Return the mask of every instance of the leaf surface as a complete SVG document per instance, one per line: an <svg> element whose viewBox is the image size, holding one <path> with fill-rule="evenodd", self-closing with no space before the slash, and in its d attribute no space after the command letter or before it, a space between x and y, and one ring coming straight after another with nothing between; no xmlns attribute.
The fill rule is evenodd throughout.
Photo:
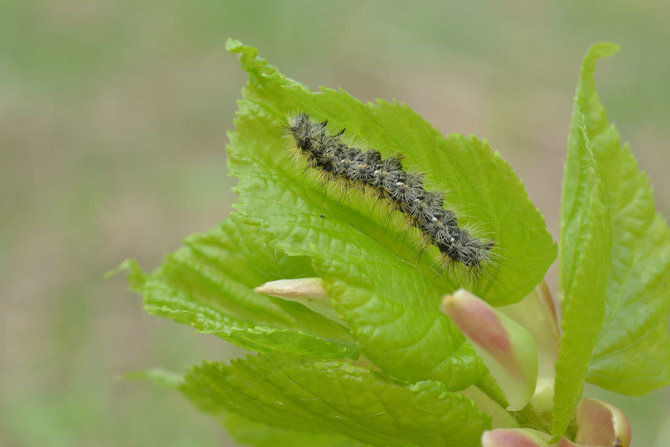
<svg viewBox="0 0 670 447"><path fill-rule="evenodd" d="M228 432L234 440L244 445L248 445L256 447L365 447L368 445L341 435L333 435L321 433L313 433L269 426L265 424L251 421L233 413L229 413L225 418L224 424Z"/></svg>
<svg viewBox="0 0 670 447"><path fill-rule="evenodd" d="M186 376L182 390L186 395L199 402L207 401L209 411L231 411L251 420L277 427L312 432L346 436L371 445L390 446L478 446L482 432L490 426L490 417L478 411L473 403L462 395L449 392L439 382L425 381L409 386L397 384L365 369L336 361L316 361L272 355L261 355L234 361L229 365L218 363L206 363L191 370Z"/></svg>
<svg viewBox="0 0 670 447"><path fill-rule="evenodd" d="M610 124L595 89L594 71L598 57L615 53L618 47L601 43L593 49L584 61L575 105L585 117L585 127L612 210L608 218L612 236L611 267L607 282L605 315L602 329L589 366L587 381L620 393L638 395L670 384L670 334L668 330L670 311L670 231L665 220L656 210L652 189L645 173L641 171L628 145L622 145L617 129Z"/></svg>
<svg viewBox="0 0 670 447"><path fill-rule="evenodd" d="M240 198L237 209L250 221L256 222L277 247L289 254L311 258L317 274L323 279L335 306L370 360L389 374L405 380L439 380L452 389L462 389L484 377L485 368L469 344L439 308L441 297L464 284L490 303L501 305L521 300L539 282L555 257L555 247L545 228L543 218L529 201L521 182L506 163L482 141L457 135L444 137L405 105L382 102L364 104L342 91L323 89L317 93L287 78L257 56L256 49L229 40L228 49L238 55L250 78L239 104L235 132L229 133L229 171L240 180L237 188ZM346 127L345 138L350 143L365 141L365 147L377 149L385 156L402 153L404 166L410 171L424 174L428 189L446 191L448 205L459 212L459 223L473 227L477 236L495 239L497 259L473 282L463 281L463 270L436 272L437 248L430 246L424 252L419 234L398 211L393 213L386 203L360 191L322 182L303 160L294 160L284 130L288 117L302 111L319 120L328 120L328 132L335 133Z"/></svg>
<svg viewBox="0 0 670 447"><path fill-rule="evenodd" d="M243 223L234 215L222 224L204 233L190 236L185 240L185 247L167 256L161 266L152 273L143 276L137 267L133 276L136 290L144 296L144 306L148 313L168 318L222 338L241 347L261 352L282 352L328 358L357 357L359 348L353 341L347 329L299 304L268 297L254 292L253 288L265 282L282 278L314 276L314 272L307 257L289 257L267 244L257 231L257 227Z"/></svg>
<svg viewBox="0 0 670 447"><path fill-rule="evenodd" d="M598 338L605 313L605 292L610 263L610 205L585 127L585 117L576 105L573 115L564 176L561 217L561 233L559 249L559 268L562 314L561 326L562 332L556 370L552 434L557 439L565 432L581 395L589 361ZM606 54L607 48L594 47L587 57L601 57Z"/></svg>

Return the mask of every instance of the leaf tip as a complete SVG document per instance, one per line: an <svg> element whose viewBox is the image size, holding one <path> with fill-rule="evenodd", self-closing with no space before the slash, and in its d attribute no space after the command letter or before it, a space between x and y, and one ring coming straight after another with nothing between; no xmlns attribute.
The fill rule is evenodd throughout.
<svg viewBox="0 0 670 447"><path fill-rule="evenodd" d="M267 282L255 288L254 291L262 294L300 303L306 306L316 312L342 325L346 325L340 318L330 302L330 298L327 292L323 287L321 278L315 277L310 278L288 279L278 280Z"/></svg>
<svg viewBox="0 0 670 447"><path fill-rule="evenodd" d="M232 38L228 38L226 41L225 47L227 52L234 53L239 52L244 46L241 41Z"/></svg>
<svg viewBox="0 0 670 447"><path fill-rule="evenodd" d="M595 71L596 60L610 57L617 53L620 49L620 45L610 42L598 42L590 47L583 59L582 72L582 77L586 76L591 77Z"/></svg>
<svg viewBox="0 0 670 447"><path fill-rule="evenodd" d="M322 286L321 278L301 278L297 279L284 279L267 282L255 288L256 292L280 298L295 299L317 299L324 302L329 302L329 298L327 293Z"/></svg>
<svg viewBox="0 0 670 447"><path fill-rule="evenodd" d="M620 47L617 43L603 41L593 44L588 50L586 58L589 59L593 59L606 58L612 56L620 51Z"/></svg>
<svg viewBox="0 0 670 447"><path fill-rule="evenodd" d="M122 272L128 272L127 279L132 290L139 293L143 285L145 278L145 276L136 260L132 259L127 259L118 266L111 270L105 273L104 278L107 279Z"/></svg>

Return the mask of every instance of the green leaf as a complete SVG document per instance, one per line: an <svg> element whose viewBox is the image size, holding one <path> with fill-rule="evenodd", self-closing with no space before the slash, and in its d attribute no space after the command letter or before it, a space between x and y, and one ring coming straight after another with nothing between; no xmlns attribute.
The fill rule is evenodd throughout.
<svg viewBox="0 0 670 447"><path fill-rule="evenodd" d="M490 417L478 411L473 403L464 396L447 391L443 384L431 381L420 382L410 386L397 384L365 369L336 361L320 361L271 355L260 355L234 361L229 365L218 363L206 363L191 370L185 377L184 393L197 401L208 400L210 409L236 413L251 420L286 429L346 436L372 445L389 446L419 445L424 446L478 446L483 431L490 427Z"/></svg>
<svg viewBox="0 0 670 447"><path fill-rule="evenodd" d="M600 44L593 47L583 65L577 99L577 107L586 118L586 129L603 182L604 187L612 206L612 212L608 218L612 231L612 266L607 283L606 311L601 333L590 363L587 381L617 392L636 395L670 384L670 336L668 332L668 318L670 314L670 231L664 219L656 210L652 191L647 176L641 171L628 145L621 145L619 133L609 122L595 90L594 73L597 59L615 53L619 48L612 44Z"/></svg>
<svg viewBox="0 0 670 447"><path fill-rule="evenodd" d="M225 418L224 423L228 432L234 440L241 444L257 447L365 447L366 445L345 436L319 433L311 433L269 426L262 423L251 421L233 413L229 413Z"/></svg>
<svg viewBox="0 0 670 447"><path fill-rule="evenodd" d="M571 126L563 185L560 240L559 245L559 268L562 314L561 326L562 332L556 370L552 433L556 439L563 434L569 423L582 392L589 360L598 338L604 316L606 283L610 266L610 206L586 130L584 116L576 105Z"/></svg>
<svg viewBox="0 0 670 447"><path fill-rule="evenodd" d="M522 184L505 162L482 141L457 135L445 138L405 105L384 103L364 104L342 91L323 89L317 93L281 75L276 69L258 57L255 49L229 40L229 51L240 54L241 64L251 77L239 105L235 132L229 134L229 171L240 179L237 191L241 197L237 207L246 218L258 223L275 245L290 255L310 256L336 307L370 360L389 374L408 380L439 379L451 389L462 389L482 378L486 370L469 344L439 308L442 295L457 289L460 270L454 274L435 272L437 250L431 245L423 255L419 232L408 226L406 220L380 201L357 191L343 191L336 185L323 185L302 159L297 162L290 154L290 144L282 134L288 116L302 111L319 120L327 120L333 133L345 128L350 141L363 140L386 156L402 152L405 168L425 174L428 187L446 191L449 204L459 212L459 222L478 228L476 235L495 239L498 258L469 288L495 306L518 301L540 282L555 256L555 248L541 216L528 199Z"/></svg>
<svg viewBox="0 0 670 447"><path fill-rule="evenodd" d="M334 435L322 433L313 433L269 426L263 423L255 422L233 413L227 413L223 419L223 423L229 435L238 443L258 447L364 447L368 445L341 435ZM158 386L173 389L180 389L184 384L184 377L179 374L159 368L124 373L121 378L125 380L148 380ZM221 413L221 407L209 396L199 393L188 393L187 397L204 411L216 414Z"/></svg>
<svg viewBox="0 0 670 447"><path fill-rule="evenodd" d="M185 240L186 246L167 256L160 268L148 275L141 275L138 267L129 265L134 288L144 296L144 306L148 313L168 318L222 338L241 347L262 352L275 351L325 357L358 357L358 348L345 328L299 304L272 298L253 292L253 288L267 281L296 276L315 275L307 258L289 257L265 243L254 226L242 223L236 216L232 216L222 224L202 234L192 235Z"/></svg>

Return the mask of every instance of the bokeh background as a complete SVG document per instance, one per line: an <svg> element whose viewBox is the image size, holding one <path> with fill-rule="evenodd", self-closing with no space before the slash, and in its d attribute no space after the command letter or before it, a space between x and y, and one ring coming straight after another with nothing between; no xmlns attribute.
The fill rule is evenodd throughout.
<svg viewBox="0 0 670 447"><path fill-rule="evenodd" d="M616 58L602 62L598 71L599 90L610 115L652 179L660 211L669 216L670 66L670 2L493 0L461 2L353 1L324 2L298 1L1 0L0 15L0 446L197 446L234 445L213 419L201 414L177 394L142 382L118 381L120 373L162 365L178 371L203 359L228 359L241 353L220 340L142 313L139 297L129 292L122 275L105 281L102 275L128 257L136 257L147 270L156 267L164 254L179 247L182 236L217 225L231 210L233 180L227 177L225 145L245 76L234 57L224 50L226 38L233 37L260 48L261 55L293 78L311 86L341 87L363 100L395 98L410 105L442 131L484 136L514 166L556 237L565 144L580 61L588 46L603 39L618 42L623 50ZM670 435L670 395L664 390L643 397L625 398L599 393L626 409L632 422L635 446L666 446Z"/></svg>

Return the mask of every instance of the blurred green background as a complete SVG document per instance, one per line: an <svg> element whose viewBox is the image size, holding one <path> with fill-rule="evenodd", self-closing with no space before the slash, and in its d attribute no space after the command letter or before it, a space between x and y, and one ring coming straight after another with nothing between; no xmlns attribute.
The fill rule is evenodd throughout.
<svg viewBox="0 0 670 447"><path fill-rule="evenodd" d="M102 274L132 256L148 269L156 267L164 254L179 247L182 236L210 228L231 212L233 180L226 175L224 146L245 78L235 57L225 52L225 38L234 37L259 48L262 56L293 78L311 86L341 87L363 100L396 98L410 105L443 132L473 133L488 140L516 169L556 237L564 150L580 60L590 44L603 39L621 43L623 51L598 69L599 90L610 115L632 147L655 188L659 208L667 217L670 207L669 151L670 131L670 2L492 0L463 2L345 1L325 3L304 1L75 1L1 0L0 13L0 446L133 446L234 445L214 420L202 415L176 393L152 387L149 383L117 381L118 374L159 365L179 371L203 359L225 359L240 355L240 350L171 322L147 316L121 276L105 281ZM667 389L640 398L619 398L601 392L629 413L636 446L666 446L670 435L670 401Z"/></svg>

